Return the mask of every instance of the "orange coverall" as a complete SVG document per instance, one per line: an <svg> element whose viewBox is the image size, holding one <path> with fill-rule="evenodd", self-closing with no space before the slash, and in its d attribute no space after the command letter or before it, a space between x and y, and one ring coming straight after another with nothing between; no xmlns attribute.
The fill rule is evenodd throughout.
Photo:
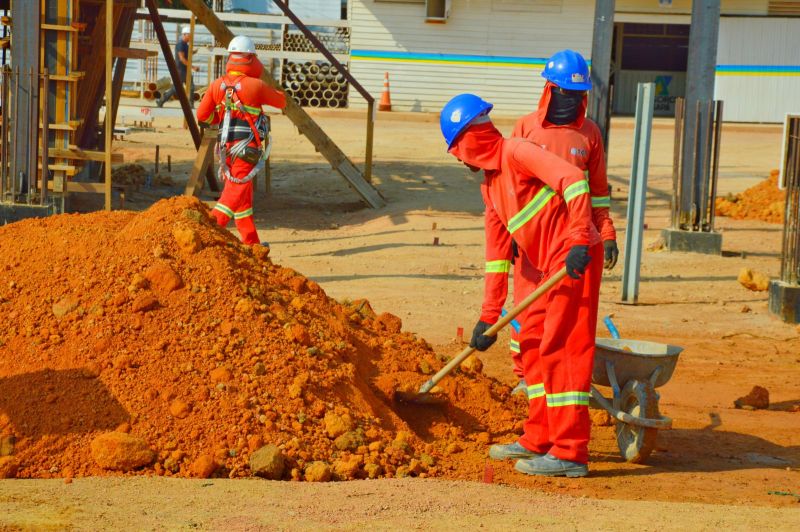
<svg viewBox="0 0 800 532"><path fill-rule="evenodd" d="M533 266L548 277L562 267L569 249L576 245L588 246L591 260L584 276L580 279L564 278L542 298L547 309L545 319L533 328L527 312L521 315L520 345L523 353L535 349L539 357L524 357L524 376L528 386L529 414L519 444L533 452L548 453L557 458L582 463L587 463L590 426L588 407L597 314L596 296L602 268L603 252L600 236L592 222L589 188L582 171L562 159L523 139L504 139L491 122L470 126L449 152L466 163L486 170L482 191L487 213L487 224L499 221Z"/></svg>
<svg viewBox="0 0 800 532"><path fill-rule="evenodd" d="M256 124L263 118L262 105L268 105L278 108L285 108L286 100L284 94L268 85L260 79L264 67L254 54L231 54L226 65L226 75L213 81L198 106L197 117L201 125L210 126L222 123L226 112L226 90L231 87L235 88L232 101L241 105L241 109L235 108L231 110L231 126L226 145L229 154L232 146L249 135L253 128L245 113ZM247 178L256 165L247 162L239 158L226 155L226 162L229 172L229 177L220 169L220 175L224 181L224 188L221 196L212 211L212 215L220 226L225 227L233 217L244 244L259 244L259 239L253 220L253 211L252 207L253 189L252 177ZM247 146L260 147L258 142L255 138ZM258 135L268 132L265 127ZM245 182L234 182L231 178Z"/></svg>
<svg viewBox="0 0 800 532"><path fill-rule="evenodd" d="M610 207L604 149L601 134L597 125L585 116L588 98L585 96L576 121L562 126L552 124L545 119L551 98L553 83L548 81L542 93L537 111L521 117L516 124L511 137L527 139L583 170L588 179L592 206L592 219L603 240L616 240L616 231L609 213ZM507 296L509 263L511 253L511 238L492 230L491 235L487 233L485 292L484 310L489 309L480 319L491 324L496 322ZM514 263L514 278L513 301L514 306L534 291L543 278L541 272L537 271L522 254ZM518 333L511 329L511 350L514 373L522 379L524 373ZM544 306L534 303L531 319L544 320Z"/></svg>

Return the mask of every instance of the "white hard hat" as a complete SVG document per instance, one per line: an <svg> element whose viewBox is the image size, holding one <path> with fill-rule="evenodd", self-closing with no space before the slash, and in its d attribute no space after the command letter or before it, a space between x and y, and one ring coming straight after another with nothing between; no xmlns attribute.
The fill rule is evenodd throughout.
<svg viewBox="0 0 800 532"><path fill-rule="evenodd" d="M255 54L256 52L255 44L251 38L243 35L240 35L233 38L228 45L227 51L230 53Z"/></svg>
<svg viewBox="0 0 800 532"><path fill-rule="evenodd" d="M182 28L181 33L185 35L185 34L189 34L191 33L191 29L189 25L183 25Z"/></svg>

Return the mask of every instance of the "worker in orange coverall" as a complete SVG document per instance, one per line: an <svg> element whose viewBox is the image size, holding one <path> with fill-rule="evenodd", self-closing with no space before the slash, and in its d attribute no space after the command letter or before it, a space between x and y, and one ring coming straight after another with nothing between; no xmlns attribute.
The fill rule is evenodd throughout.
<svg viewBox="0 0 800 532"><path fill-rule="evenodd" d="M269 135L269 122L262 110L263 104L278 108L285 108L286 100L284 94L268 85L260 79L264 68L257 57L254 43L248 36L236 36L228 45L229 56L226 66L226 74L212 82L199 105L197 115L200 124L206 126L222 124L217 147L220 161L219 176L224 182L223 192L211 213L221 227L225 227L233 217L244 244L259 244L259 239L253 220L253 179L263 168L269 152L264 149L263 142Z"/></svg>
<svg viewBox="0 0 800 532"><path fill-rule="evenodd" d="M592 86L587 63L580 54L571 50L563 50L553 55L548 61L542 75L547 81L539 103L538 110L519 119L511 136L525 138L583 170L587 176L590 189L593 221L603 239L605 267L612 270L619 256L616 240L616 231L609 213L610 201L602 137L596 124L585 116L587 104L587 92ZM532 292L541 281L543 275L525 258L512 251L512 239L496 231L497 221L486 225L496 228L487 234L485 290L485 298L481 318L473 334L473 346L482 351L492 345L494 337L480 337L498 318L507 296L508 272L512 263L514 267L514 283L513 298L515 306ZM519 323L514 319L510 347L515 375L521 379L514 391L527 392L518 335ZM545 307L538 302L531 311L534 322L542 322L545 314Z"/></svg>
<svg viewBox="0 0 800 532"><path fill-rule="evenodd" d="M504 138L487 117L492 105L471 94L462 94L449 101L442 110L440 126L450 152L474 171L483 169L485 178L481 188L489 222L495 215L534 267L549 277L565 265L568 275L544 296L547 312L539 333L530 327L527 312L521 315L520 342L529 397L529 416L524 426L524 433L516 443L491 446L489 455L496 459L518 459L515 466L518 471L534 475L579 477L588 474L588 446L590 427L588 408L597 315L597 287L601 277L603 250L600 237L592 221L589 185L578 168L527 140ZM538 344L538 357L525 356L532 341Z"/></svg>

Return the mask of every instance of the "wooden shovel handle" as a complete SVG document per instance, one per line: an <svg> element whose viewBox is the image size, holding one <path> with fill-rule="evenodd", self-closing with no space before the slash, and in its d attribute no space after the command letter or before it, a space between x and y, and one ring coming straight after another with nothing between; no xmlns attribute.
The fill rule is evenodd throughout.
<svg viewBox="0 0 800 532"><path fill-rule="evenodd" d="M548 279L533 292L509 312L487 330L483 335L490 336L494 336L514 319L532 303L548 291L567 275L566 266ZM458 355L454 358L438 372L420 387L419 393L428 393L437 383L474 352L477 349L468 346Z"/></svg>

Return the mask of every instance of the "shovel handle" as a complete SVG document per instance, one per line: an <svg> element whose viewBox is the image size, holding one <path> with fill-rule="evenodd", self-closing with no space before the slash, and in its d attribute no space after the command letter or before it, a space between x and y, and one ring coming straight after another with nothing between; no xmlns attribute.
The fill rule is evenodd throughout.
<svg viewBox="0 0 800 532"><path fill-rule="evenodd" d="M548 291L567 275L565 266L547 280L515 307L488 329L483 335L494 336L514 319L532 303ZM457 366L473 353L477 349L469 346L459 354L420 387L419 393L427 393Z"/></svg>

